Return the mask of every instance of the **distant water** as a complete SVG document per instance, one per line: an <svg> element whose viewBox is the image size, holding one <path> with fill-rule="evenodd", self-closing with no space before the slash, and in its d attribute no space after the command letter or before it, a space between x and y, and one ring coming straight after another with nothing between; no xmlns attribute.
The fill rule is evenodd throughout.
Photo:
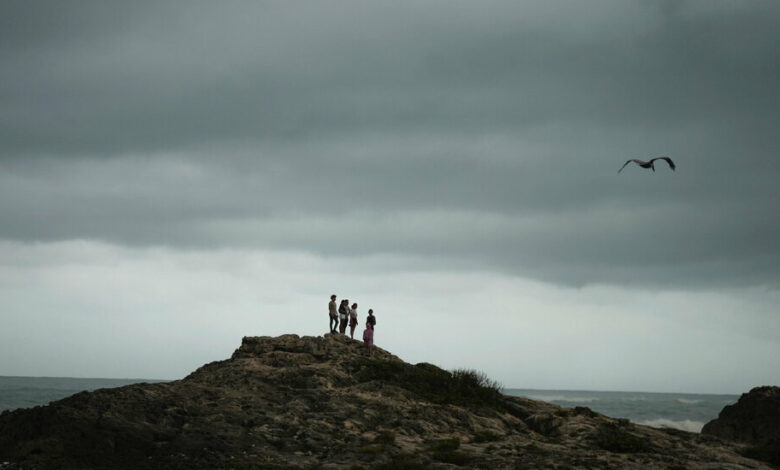
<svg viewBox="0 0 780 470"><path fill-rule="evenodd" d="M615 418L625 418L635 423L656 427L666 427L679 429L691 432L700 432L704 424L717 417L724 406L735 403L740 395L686 394L678 393L618 392L571 391L520 389L503 389L505 394L530 398L536 400L544 401L568 408L579 406L585 406L604 415Z"/></svg>
<svg viewBox="0 0 780 470"><path fill-rule="evenodd" d="M143 382L161 382L157 380L131 379L76 378L32 377L14 377L0 376L0 411L44 405L82 391L90 391L102 388L110 388Z"/></svg>

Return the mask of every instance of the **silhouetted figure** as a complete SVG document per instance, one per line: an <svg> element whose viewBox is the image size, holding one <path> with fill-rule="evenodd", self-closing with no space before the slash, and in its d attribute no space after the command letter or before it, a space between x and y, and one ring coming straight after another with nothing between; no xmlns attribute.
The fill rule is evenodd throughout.
<svg viewBox="0 0 780 470"><path fill-rule="evenodd" d="M349 317L350 337L354 340L354 332L356 327L358 323L358 318L357 309L358 305L357 303L353 303L350 309Z"/></svg>
<svg viewBox="0 0 780 470"><path fill-rule="evenodd" d="M367 353L370 357L372 351L374 330L371 324L367 321L365 329L363 333L363 340L366 347Z"/></svg>
<svg viewBox="0 0 780 470"><path fill-rule="evenodd" d="M335 333L338 325L338 312L337 308L336 301L337 296L335 294L330 297L330 301L328 305L329 316L330 320L329 327L331 333Z"/></svg>
<svg viewBox="0 0 780 470"><path fill-rule="evenodd" d="M349 303L348 299L343 299L339 308L339 331L341 334L345 334L347 325L347 321L349 313Z"/></svg>

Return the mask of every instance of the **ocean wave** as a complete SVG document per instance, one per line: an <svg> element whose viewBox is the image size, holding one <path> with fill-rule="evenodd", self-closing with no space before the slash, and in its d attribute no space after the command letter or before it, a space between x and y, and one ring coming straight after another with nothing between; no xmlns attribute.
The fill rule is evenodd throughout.
<svg viewBox="0 0 780 470"><path fill-rule="evenodd" d="M648 420L637 422L640 424L657 428L672 428L690 432L699 433L704 425L704 423L702 422L690 420L681 420L677 421L664 418L657 418L659 419Z"/></svg>
<svg viewBox="0 0 780 470"><path fill-rule="evenodd" d="M649 398L642 396L631 396L629 397L621 397L620 400L626 402L647 402Z"/></svg>
<svg viewBox="0 0 780 470"><path fill-rule="evenodd" d="M581 403L589 403L601 400L597 397L571 397L563 395L529 395L528 398L530 399L548 402L558 402Z"/></svg>
<svg viewBox="0 0 780 470"><path fill-rule="evenodd" d="M703 401L700 399L695 399L677 398L676 401L682 404L691 405L700 403Z"/></svg>

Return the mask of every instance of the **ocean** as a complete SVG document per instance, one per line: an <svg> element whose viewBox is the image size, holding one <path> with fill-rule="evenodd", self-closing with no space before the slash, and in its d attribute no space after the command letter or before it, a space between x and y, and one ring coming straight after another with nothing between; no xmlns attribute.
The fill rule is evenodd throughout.
<svg viewBox="0 0 780 470"><path fill-rule="evenodd" d="M626 418L635 423L658 427L668 427L693 432L699 432L704 424L717 416L724 406L735 403L740 395L725 395L670 393L578 391L520 389L507 388L502 391L507 394L553 403L568 408L585 405L595 411L614 418ZM127 379L26 377L10 377L0 376L0 411L44 405L82 391L116 387L142 382L160 382L159 380Z"/></svg>
<svg viewBox="0 0 780 470"><path fill-rule="evenodd" d="M584 406L604 415L615 418L625 418L635 423L656 427L667 427L692 432L700 432L704 424L717 417L723 407L734 403L739 399L739 395L631 392L547 390L519 389L504 389L503 393L552 403L568 408Z"/></svg>
<svg viewBox="0 0 780 470"><path fill-rule="evenodd" d="M0 413L4 410L12 410L18 408L27 408L50 403L82 391L90 391L102 388L110 388L143 382L160 382L159 380L127 379L83 378L39 377L24 377L0 376Z"/></svg>

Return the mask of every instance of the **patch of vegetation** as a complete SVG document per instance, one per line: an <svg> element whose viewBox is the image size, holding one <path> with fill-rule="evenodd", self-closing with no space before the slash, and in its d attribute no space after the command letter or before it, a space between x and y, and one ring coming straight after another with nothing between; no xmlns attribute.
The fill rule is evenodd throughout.
<svg viewBox="0 0 780 470"><path fill-rule="evenodd" d="M429 466L422 462L419 457L413 454L402 453L395 456L388 462L377 465L373 467L376 470L423 470L428 468Z"/></svg>
<svg viewBox="0 0 780 470"><path fill-rule="evenodd" d="M384 450L384 445L372 444L368 444L370 445L365 445L360 448L359 452L367 454L378 454L383 452Z"/></svg>
<svg viewBox="0 0 780 470"><path fill-rule="evenodd" d="M493 392L500 393L502 387L500 383L491 379L483 372L470 369L455 369L452 373L453 379L468 387L484 389Z"/></svg>
<svg viewBox="0 0 780 470"><path fill-rule="evenodd" d="M607 424L599 427L595 439L595 444L599 447L610 452L621 453L632 453L647 452L651 450L650 444L645 440L627 431L616 425Z"/></svg>
<svg viewBox="0 0 780 470"><path fill-rule="evenodd" d="M386 431L382 431L375 437L374 442L380 444L391 444L395 442L395 432L384 430Z"/></svg>
<svg viewBox="0 0 780 470"><path fill-rule="evenodd" d="M460 446L460 440L456 438L437 440L430 445L429 450L433 459L444 463L448 463L456 465L465 465L472 459L469 455L457 450Z"/></svg>
<svg viewBox="0 0 780 470"><path fill-rule="evenodd" d="M471 456L465 453L457 451L438 451L431 454L434 459L441 462L446 463L462 466L468 464L472 460Z"/></svg>
<svg viewBox="0 0 780 470"><path fill-rule="evenodd" d="M516 449L525 453L534 455L545 456L552 452L547 449L543 448L534 443L532 443L524 447L516 447Z"/></svg>
<svg viewBox="0 0 780 470"><path fill-rule="evenodd" d="M397 419L395 411L392 407L385 405L376 405L368 414L367 412L366 421L369 428L377 428L390 425L391 422Z"/></svg>
<svg viewBox="0 0 780 470"><path fill-rule="evenodd" d="M503 402L500 384L488 378L484 373L474 370L456 369L452 373L430 364L424 363L412 365L396 361L367 359L361 362L357 377L362 382L377 380L406 389L434 403L443 404L451 404L463 406L476 405L499 407Z"/></svg>
<svg viewBox="0 0 780 470"><path fill-rule="evenodd" d="M499 440L503 437L499 434L495 433L491 431L477 431L473 436L471 441L474 443L494 442Z"/></svg>
<svg viewBox="0 0 780 470"><path fill-rule="evenodd" d="M452 451L457 450L460 446L460 440L456 438L451 438L449 439L444 439L435 441L430 447L430 450L435 451Z"/></svg>

